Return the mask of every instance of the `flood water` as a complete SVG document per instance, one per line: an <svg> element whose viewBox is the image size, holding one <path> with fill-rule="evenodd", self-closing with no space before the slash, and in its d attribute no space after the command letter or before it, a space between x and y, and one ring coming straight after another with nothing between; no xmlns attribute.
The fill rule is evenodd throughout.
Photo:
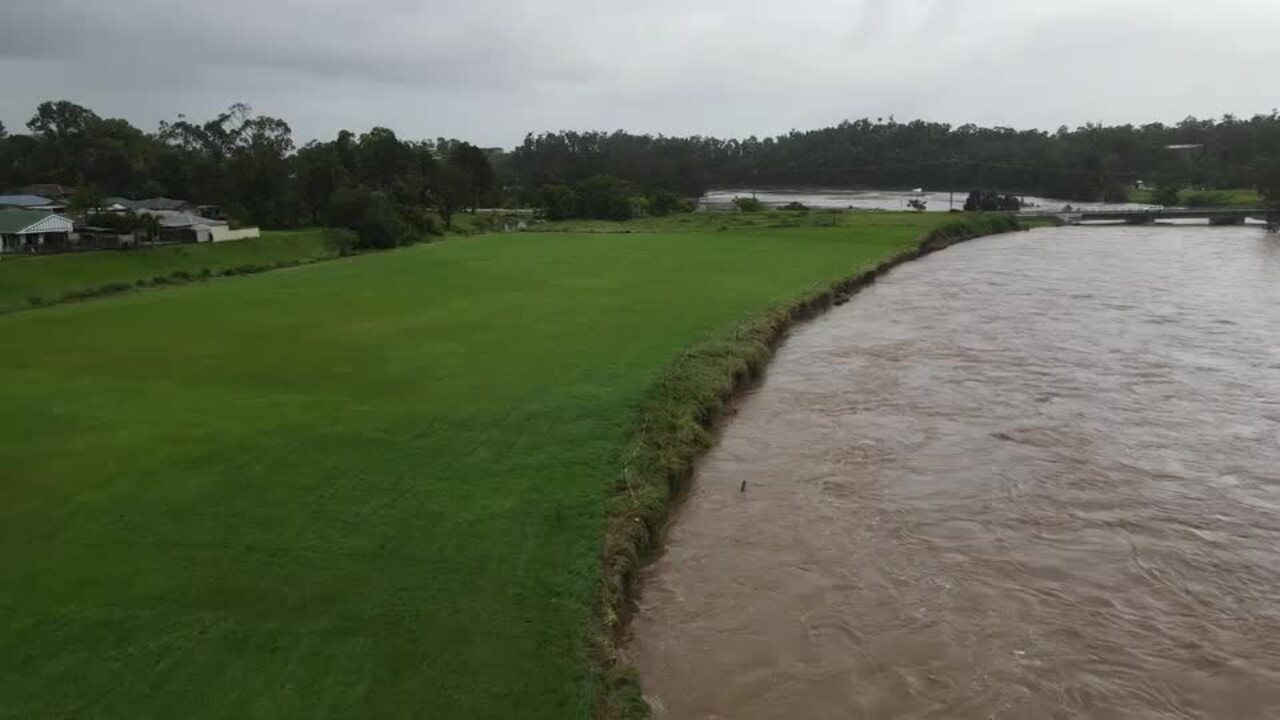
<svg viewBox="0 0 1280 720"><path fill-rule="evenodd" d="M968 195L967 191L948 192L922 188L920 192L885 190L822 188L796 188L786 189L775 188L767 190L737 189L711 190L700 199L705 207L715 210L731 209L735 197L755 197L767 206L780 207L792 202L798 202L810 208L903 211L912 210L908 203L913 200L923 201L927 212L946 212L953 208L957 210L962 209ZM1126 203L1086 203L1021 195L1026 210L1060 210L1069 205L1077 209L1140 209L1154 206Z"/></svg>
<svg viewBox="0 0 1280 720"><path fill-rule="evenodd" d="M901 267L842 307L798 329L782 347L761 387L740 402L673 520L664 554L644 573L628 655L659 718L1280 718L1280 238L1255 228L1149 226L1048 229L976 240Z"/></svg>

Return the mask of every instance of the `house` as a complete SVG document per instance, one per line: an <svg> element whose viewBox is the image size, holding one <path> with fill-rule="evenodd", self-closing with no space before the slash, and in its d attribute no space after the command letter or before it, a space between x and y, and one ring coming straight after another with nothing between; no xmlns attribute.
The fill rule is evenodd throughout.
<svg viewBox="0 0 1280 720"><path fill-rule="evenodd" d="M0 210L0 254L23 251L30 252L38 252L66 246L73 229L72 221L62 216L41 211L21 209Z"/></svg>
<svg viewBox="0 0 1280 720"><path fill-rule="evenodd" d="M177 212L191 213L198 212L197 206L187 201L162 197L157 197L140 200L133 200L119 196L104 197L102 209L110 211L123 211L127 210L136 212L145 210L154 211Z"/></svg>
<svg viewBox="0 0 1280 720"><path fill-rule="evenodd" d="M132 210L133 201L126 198L115 196L103 198L101 207L97 209L108 212L122 212Z"/></svg>
<svg viewBox="0 0 1280 720"><path fill-rule="evenodd" d="M256 238L260 237L260 230L256 227L232 229L227 221L214 219L184 212L145 209L137 211L139 215L148 215L157 217L160 225L160 240L164 242L198 243L207 242L218 242Z"/></svg>
<svg viewBox="0 0 1280 720"><path fill-rule="evenodd" d="M161 197L157 197L136 201L131 201L127 206L136 211L147 210L154 211L187 212L192 212L196 210L196 207L187 201Z"/></svg>
<svg viewBox="0 0 1280 720"><path fill-rule="evenodd" d="M27 209L48 206L54 203L54 201L46 197L28 194L14 194L12 195L0 195L0 209L11 208L25 208Z"/></svg>

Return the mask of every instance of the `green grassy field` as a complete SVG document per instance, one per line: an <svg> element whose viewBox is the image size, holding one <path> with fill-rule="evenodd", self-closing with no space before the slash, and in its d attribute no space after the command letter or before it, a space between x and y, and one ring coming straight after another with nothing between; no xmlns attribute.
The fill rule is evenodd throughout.
<svg viewBox="0 0 1280 720"><path fill-rule="evenodd" d="M1182 190L1179 194L1179 205L1194 207L1260 207L1265 204L1264 200L1254 188L1227 190ZM1130 202L1145 204L1154 204L1154 191L1150 189L1135 189L1130 194Z"/></svg>
<svg viewBox="0 0 1280 720"><path fill-rule="evenodd" d="M6 352L0 354L0 558L0 718L483 718L583 718L594 694L588 636L596 594L605 503L640 397L683 347L729 332L747 316L906 249L948 215L842 215L840 226L621 234L536 233L464 239L255 275L13 313L0 317Z"/></svg>
<svg viewBox="0 0 1280 720"><path fill-rule="evenodd" d="M260 239L200 245L172 245L126 251L108 251L42 256L6 255L0 262L0 312L26 307L35 299L47 303L61 299L66 293L94 289L112 283L132 284L181 271L196 275L206 268L213 273L246 265L270 265L293 261L304 262L327 256L322 230L302 230L298 231L266 231Z"/></svg>

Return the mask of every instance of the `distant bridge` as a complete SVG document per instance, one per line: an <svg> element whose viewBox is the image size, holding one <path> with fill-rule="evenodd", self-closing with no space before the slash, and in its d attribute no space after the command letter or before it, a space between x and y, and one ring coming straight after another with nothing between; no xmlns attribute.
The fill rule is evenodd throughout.
<svg viewBox="0 0 1280 720"><path fill-rule="evenodd" d="M1251 219L1264 222L1272 229L1280 228L1280 210L1264 208L1209 208L1201 209L1179 208L1148 208L1142 209L1074 210L1070 211L1031 211L1020 213L1021 217L1033 218L1038 217L1055 218L1070 225L1085 222L1112 222L1139 225L1153 223L1160 220L1207 220L1209 225L1240 225Z"/></svg>

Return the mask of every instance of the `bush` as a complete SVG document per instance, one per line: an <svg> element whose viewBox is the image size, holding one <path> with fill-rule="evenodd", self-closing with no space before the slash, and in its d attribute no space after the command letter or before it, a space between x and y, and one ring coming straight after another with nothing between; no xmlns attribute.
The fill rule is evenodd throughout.
<svg viewBox="0 0 1280 720"><path fill-rule="evenodd" d="M1180 189L1177 185L1171 184L1165 184L1159 186L1153 193L1152 199L1155 204L1166 206L1173 206L1179 204Z"/></svg>
<svg viewBox="0 0 1280 720"><path fill-rule="evenodd" d="M417 238L424 238L428 236L443 234L437 215L419 207L400 205L398 209L400 218L412 231Z"/></svg>
<svg viewBox="0 0 1280 720"><path fill-rule="evenodd" d="M336 190L330 198L328 215L331 223L335 226L352 230L358 234L360 249L384 249L412 243L413 237L411 229L401 218L395 205L387 195L360 187L349 187Z"/></svg>
<svg viewBox="0 0 1280 720"><path fill-rule="evenodd" d="M567 220L577 214L577 192L571 187L566 184L548 184L539 194L539 204L543 213L543 217L549 220Z"/></svg>
<svg viewBox="0 0 1280 720"><path fill-rule="evenodd" d="M1221 207L1233 204L1233 197L1232 193L1225 191L1201 191L1189 194L1186 198L1185 203L1187 207L1196 208Z"/></svg>
<svg viewBox="0 0 1280 720"><path fill-rule="evenodd" d="M765 209L764 203L754 197L735 197L732 202L740 212L758 212Z"/></svg>
<svg viewBox="0 0 1280 720"><path fill-rule="evenodd" d="M650 195L648 199L649 213L654 216L663 217L682 210L683 201L679 196L672 192L664 190L660 190Z"/></svg>
<svg viewBox="0 0 1280 720"><path fill-rule="evenodd" d="M569 219L577 214L579 199L577 192L567 185L559 184L552 184L543 187L538 194L537 203L545 219L554 221Z"/></svg>
<svg viewBox="0 0 1280 720"><path fill-rule="evenodd" d="M577 188L578 198L578 212L581 217L611 220L629 220L633 216L632 193L629 183L612 176L598 175L581 182Z"/></svg>
<svg viewBox="0 0 1280 720"><path fill-rule="evenodd" d="M809 208L799 201L791 201L780 208L781 210L799 212L807 212Z"/></svg>
<svg viewBox="0 0 1280 720"><path fill-rule="evenodd" d="M964 210L969 212L982 211L994 212L999 211L1016 211L1021 209L1022 203L1018 197L1012 194L1004 195L993 192L983 192L975 190L969 194L964 206Z"/></svg>
<svg viewBox="0 0 1280 720"><path fill-rule="evenodd" d="M648 196L635 196L630 199L631 209L631 213L633 217L637 216L642 217L650 215L650 202Z"/></svg>
<svg viewBox="0 0 1280 720"><path fill-rule="evenodd" d="M361 240L355 231L345 228L329 228L324 231L324 246L327 251L339 257L349 256L355 252L359 246Z"/></svg>

